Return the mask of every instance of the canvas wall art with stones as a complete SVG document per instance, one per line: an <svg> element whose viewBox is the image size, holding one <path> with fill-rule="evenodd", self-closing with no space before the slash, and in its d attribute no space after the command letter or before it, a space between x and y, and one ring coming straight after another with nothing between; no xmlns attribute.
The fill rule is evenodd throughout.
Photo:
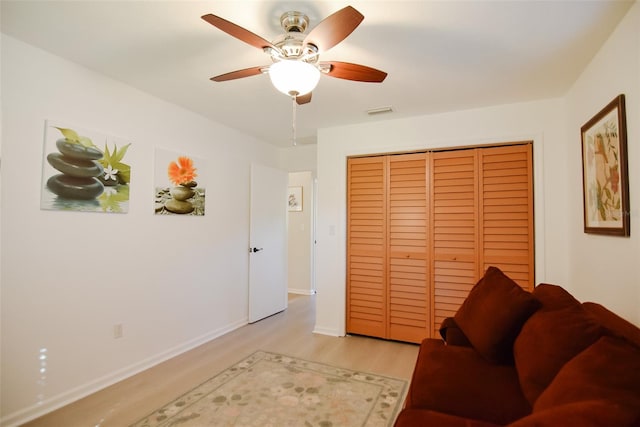
<svg viewBox="0 0 640 427"><path fill-rule="evenodd" d="M128 212L129 202L129 187L132 167L124 162L124 158L131 144L121 139L69 124L45 121L45 131L41 199L41 208L47 210L61 210L91 212L124 213Z"/></svg>

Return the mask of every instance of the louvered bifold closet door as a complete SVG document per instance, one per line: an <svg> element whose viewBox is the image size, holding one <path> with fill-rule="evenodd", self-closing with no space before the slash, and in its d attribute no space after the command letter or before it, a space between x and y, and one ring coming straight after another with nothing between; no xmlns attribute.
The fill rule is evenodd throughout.
<svg viewBox="0 0 640 427"><path fill-rule="evenodd" d="M480 217L482 233L481 252L482 271L491 266L498 267L521 286L529 291L534 289L534 240L532 143L522 145L488 148L480 150L481 175L480 179L481 197L481 206Z"/></svg>
<svg viewBox="0 0 640 427"><path fill-rule="evenodd" d="M347 246L347 332L385 338L388 320L387 316L386 251L386 157L381 157L348 159Z"/></svg>
<svg viewBox="0 0 640 427"><path fill-rule="evenodd" d="M431 212L433 279L433 336L437 336L437 330L444 319L454 315L478 279L479 270L478 265L478 158L477 149L432 153L431 168Z"/></svg>
<svg viewBox="0 0 640 427"><path fill-rule="evenodd" d="M388 338L396 340L419 343L430 334L430 309L429 270L427 188L427 153L390 156L388 160L388 204L387 208L388 238L388 309L389 323Z"/></svg>

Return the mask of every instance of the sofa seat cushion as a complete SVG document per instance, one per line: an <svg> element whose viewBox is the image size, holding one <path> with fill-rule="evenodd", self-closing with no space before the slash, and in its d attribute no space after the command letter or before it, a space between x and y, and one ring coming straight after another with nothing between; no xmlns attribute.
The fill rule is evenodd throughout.
<svg viewBox="0 0 640 427"><path fill-rule="evenodd" d="M640 421L637 417L637 411L614 402L602 400L593 400L566 404L536 412L509 425L509 427L549 427L568 426L591 427L635 427L639 425Z"/></svg>
<svg viewBox="0 0 640 427"><path fill-rule="evenodd" d="M540 305L539 301L530 293L524 290L516 283L496 267L489 267L485 274L473 288L454 316L455 321L476 350L486 359L495 363L513 363L513 343L525 321L537 310Z"/></svg>
<svg viewBox="0 0 640 427"><path fill-rule="evenodd" d="M433 411L425 409L404 409L399 415L395 422L394 427L500 427L500 425L456 416Z"/></svg>
<svg viewBox="0 0 640 427"><path fill-rule="evenodd" d="M597 341L606 332L604 328L578 304L558 309L548 309L544 306L532 316L524 325L514 344L514 354L515 362L523 392L529 401L533 405L538 397L551 382L566 362Z"/></svg>
<svg viewBox="0 0 640 427"><path fill-rule="evenodd" d="M540 396L534 406L534 412L545 410L565 404L597 400L610 401L636 411L636 415L640 421L640 350L621 339L603 336L600 340L575 357L565 365L551 383Z"/></svg>
<svg viewBox="0 0 640 427"><path fill-rule="evenodd" d="M426 409L472 419L504 425L529 414L531 407L521 391L514 366L492 364L479 355L473 348L445 345L443 341L435 339L426 339L421 344L405 406L411 409Z"/></svg>

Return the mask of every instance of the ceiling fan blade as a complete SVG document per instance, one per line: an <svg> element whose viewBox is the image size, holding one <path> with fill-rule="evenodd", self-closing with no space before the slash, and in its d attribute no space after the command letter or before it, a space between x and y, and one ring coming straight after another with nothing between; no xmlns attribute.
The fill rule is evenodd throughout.
<svg viewBox="0 0 640 427"><path fill-rule="evenodd" d="M364 18L363 15L351 6L347 6L324 19L304 38L304 46L311 44L317 47L319 52L323 52L329 50L343 40L357 28Z"/></svg>
<svg viewBox="0 0 640 427"><path fill-rule="evenodd" d="M216 76L209 79L216 82L220 82L237 79L248 77L260 74L262 74L262 70L269 68L266 66L256 66L258 67L253 67L235 71Z"/></svg>
<svg viewBox="0 0 640 427"><path fill-rule="evenodd" d="M310 93L301 96L297 96L296 98L296 102L299 106L300 105L306 104L310 102L312 97L312 92L308 92Z"/></svg>
<svg viewBox="0 0 640 427"><path fill-rule="evenodd" d="M322 66L327 66L330 68L326 75L336 78L357 81L379 83L385 80L387 73L373 68L357 64L333 61L319 63Z"/></svg>
<svg viewBox="0 0 640 427"><path fill-rule="evenodd" d="M277 50L277 48L270 42L246 29L213 14L207 14L202 17L202 19L221 30L234 37L252 46L262 49L269 47Z"/></svg>

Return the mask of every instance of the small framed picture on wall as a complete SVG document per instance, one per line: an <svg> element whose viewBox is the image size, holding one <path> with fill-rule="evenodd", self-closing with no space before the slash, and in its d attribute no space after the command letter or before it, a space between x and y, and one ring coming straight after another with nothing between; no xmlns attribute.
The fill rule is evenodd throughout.
<svg viewBox="0 0 640 427"><path fill-rule="evenodd" d="M303 190L302 186L289 186L288 189L288 212L299 212L303 211Z"/></svg>

